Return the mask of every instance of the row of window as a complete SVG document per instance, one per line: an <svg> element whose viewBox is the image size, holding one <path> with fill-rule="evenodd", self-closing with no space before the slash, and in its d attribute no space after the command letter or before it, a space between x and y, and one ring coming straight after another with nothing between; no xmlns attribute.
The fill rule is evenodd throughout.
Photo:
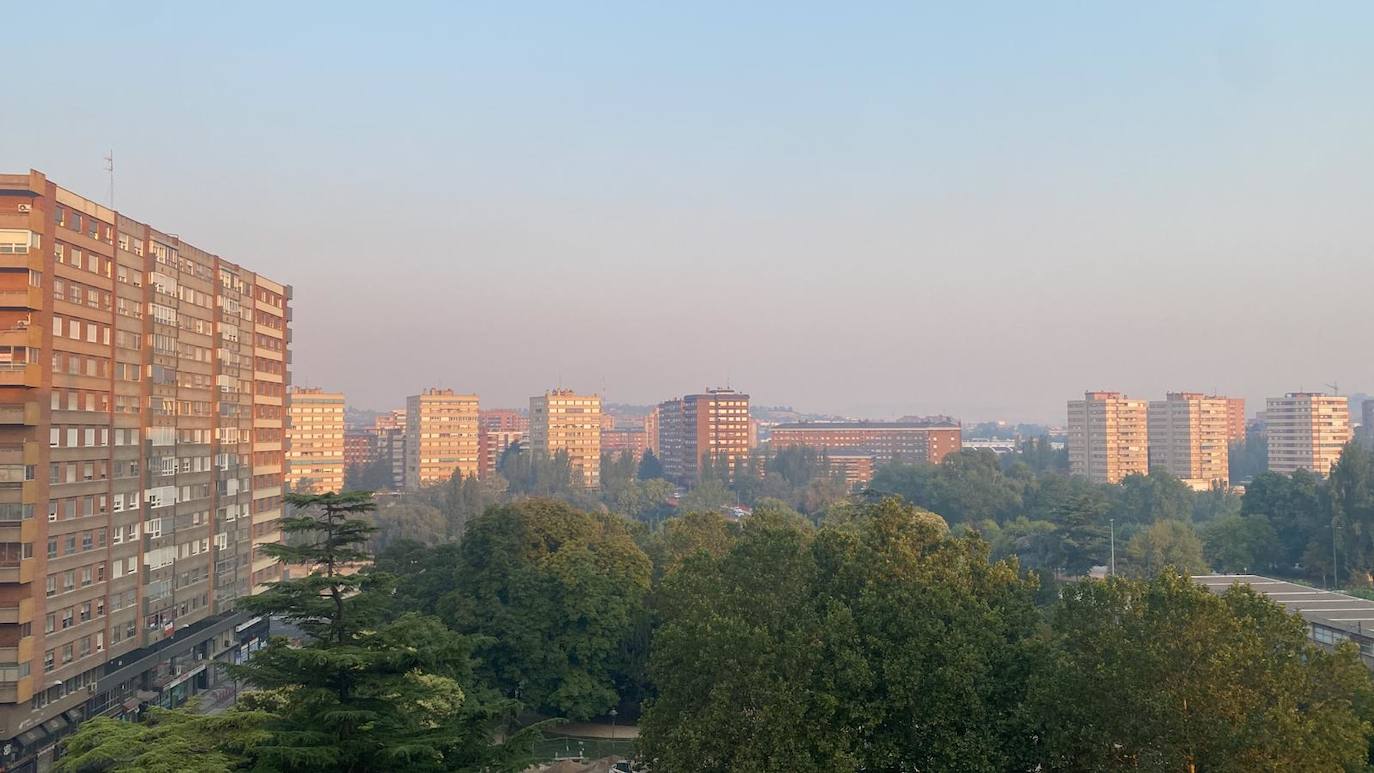
<svg viewBox="0 0 1374 773"><path fill-rule="evenodd" d="M64 301L77 305L83 305L95 309L110 310L112 296L110 292L76 282L54 277L53 282L53 299L59 301Z"/></svg>
<svg viewBox="0 0 1374 773"><path fill-rule="evenodd" d="M104 652L104 631L97 631L93 635L83 637L74 642L63 645L59 648L61 659L60 666L64 666L95 653ZM56 650L50 649L45 652L43 664L44 673L54 670L60 665L56 661Z"/></svg>
<svg viewBox="0 0 1374 773"><path fill-rule="evenodd" d="M59 573L50 574L46 577L45 596L51 597L71 592L80 587L88 587L95 582L104 582L106 578L106 565L104 561L74 569L69 569ZM135 557L130 556L128 562L136 566Z"/></svg>
<svg viewBox="0 0 1374 773"><path fill-rule="evenodd" d="M94 253L89 253L75 247L54 241L53 250L54 261L106 277L112 276L113 262L110 258Z"/></svg>
<svg viewBox="0 0 1374 773"><path fill-rule="evenodd" d="M56 224L70 229L79 233L84 233L91 238L113 244L113 226L102 222L88 215L58 206L55 209L54 216Z"/></svg>

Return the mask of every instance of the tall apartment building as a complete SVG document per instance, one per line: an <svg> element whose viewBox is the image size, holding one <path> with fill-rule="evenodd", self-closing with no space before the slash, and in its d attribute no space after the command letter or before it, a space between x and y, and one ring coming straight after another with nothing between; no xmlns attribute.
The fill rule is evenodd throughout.
<svg viewBox="0 0 1374 773"><path fill-rule="evenodd" d="M510 446L520 444L528 434L529 421L527 416L514 409L484 409L479 412L479 477L485 479L490 478L496 474L502 457Z"/></svg>
<svg viewBox="0 0 1374 773"><path fill-rule="evenodd" d="M395 489L406 489L406 439L407 411L398 409L379 416L374 421L373 431L377 438L377 455L390 461L391 472L391 487Z"/></svg>
<svg viewBox="0 0 1374 773"><path fill-rule="evenodd" d="M1225 401L1227 420L1227 437L1228 443L1245 442L1247 433L1245 399L1241 398L1218 396L1209 396Z"/></svg>
<svg viewBox="0 0 1374 773"><path fill-rule="evenodd" d="M342 393L327 392L322 389L294 387L289 391L286 458L287 468L287 486L289 491L307 491L312 493L339 492L344 489L345 461L345 398Z"/></svg>
<svg viewBox="0 0 1374 773"><path fill-rule="evenodd" d="M652 452L657 457L661 457L660 436L660 407L655 405L643 419L643 427L646 451Z"/></svg>
<svg viewBox="0 0 1374 773"><path fill-rule="evenodd" d="M407 399L405 485L412 489L429 484L447 482L456 471L464 478L479 473L479 400L477 395L456 393L451 389L431 388Z"/></svg>
<svg viewBox="0 0 1374 773"><path fill-rule="evenodd" d="M651 414L651 420L645 424L652 424L656 429L653 447L667 478L671 480L681 481L686 479L684 450L685 436L683 402L680 398L662 402L655 407Z"/></svg>
<svg viewBox="0 0 1374 773"><path fill-rule="evenodd" d="M608 454L617 458L628 451L637 463L644 455L647 439L645 431L638 427L628 426L601 430L601 450L603 454Z"/></svg>
<svg viewBox="0 0 1374 773"><path fill-rule="evenodd" d="M573 474L579 477L586 488L597 488L600 484L600 452L601 398L597 395L580 395L570 390L558 389L530 398L529 427L530 448L533 452L553 456L562 451L567 453Z"/></svg>
<svg viewBox="0 0 1374 773"><path fill-rule="evenodd" d="M374 431L366 429L345 429L343 449L345 471L349 468L363 467L373 464L378 458L378 436Z"/></svg>
<svg viewBox="0 0 1374 773"><path fill-rule="evenodd" d="M1269 471L1290 474L1301 468L1326 477L1351 438L1348 398L1341 396L1296 392L1281 398L1269 398L1266 402Z"/></svg>
<svg viewBox="0 0 1374 773"><path fill-rule="evenodd" d="M731 389L709 389L705 392L660 403L646 423L656 427L658 454L667 478L687 485L698 480L705 464L722 464L731 472L748 457L752 448L749 411L749 396Z"/></svg>
<svg viewBox="0 0 1374 773"><path fill-rule="evenodd" d="M892 462L939 464L948 454L958 451L962 446L962 428L952 418L932 421L858 422L805 422L778 424L771 428L769 446L775 449L803 446L826 451L832 458L849 457L868 457L876 466Z"/></svg>
<svg viewBox="0 0 1374 773"><path fill-rule="evenodd" d="M484 409L479 411L479 428L484 431L502 431L527 432L529 427L529 417L513 409Z"/></svg>
<svg viewBox="0 0 1374 773"><path fill-rule="evenodd" d="M1217 486L1229 485L1229 446L1230 412L1227 398L1188 392L1167 393L1166 401L1150 401L1148 408L1148 448L1149 466L1162 468L1195 490L1205 491Z"/></svg>
<svg viewBox="0 0 1374 773"><path fill-rule="evenodd" d="M682 398L682 411L684 480L693 481L698 479L704 466L709 463L726 470L732 475L737 467L747 459L751 450L750 438L749 395L730 389L717 388L699 394L687 395Z"/></svg>
<svg viewBox="0 0 1374 773"><path fill-rule="evenodd" d="M266 622L233 611L234 602L280 576L280 565L254 548L280 539L285 389L289 383L289 288L73 193L32 172L0 175L0 740L0 764L8 771L47 765L56 743L83 718L133 713L148 702L171 706L222 678L213 660L232 661L266 635Z"/></svg>
<svg viewBox="0 0 1374 773"><path fill-rule="evenodd" d="M1117 392L1091 391L1085 393L1084 399L1068 401L1068 447L1071 473L1100 483L1118 483L1129 474L1148 474L1148 406L1147 401L1129 398Z"/></svg>

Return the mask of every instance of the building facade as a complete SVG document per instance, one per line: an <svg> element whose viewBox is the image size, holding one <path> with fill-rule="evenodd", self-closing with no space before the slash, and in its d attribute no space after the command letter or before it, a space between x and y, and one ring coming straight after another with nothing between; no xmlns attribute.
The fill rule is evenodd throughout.
<svg viewBox="0 0 1374 773"><path fill-rule="evenodd" d="M655 451L669 479L685 485L698 481L706 465L719 465L730 474L750 455L756 436L752 430L749 412L749 395L730 389L709 389L704 392L660 403L645 420L645 427L654 429L654 441L645 436L645 447Z"/></svg>
<svg viewBox="0 0 1374 773"><path fill-rule="evenodd" d="M1225 401L1227 416L1227 437L1228 443L1243 443L1246 439L1247 431L1246 408L1246 402L1244 398L1217 396L1210 396Z"/></svg>
<svg viewBox="0 0 1374 773"><path fill-rule="evenodd" d="M687 395L682 398L682 419L680 426L683 432L681 448L682 462L682 482L693 482L700 479L702 470L709 464L733 475L737 467L749 457L751 449L750 438L749 396L731 389L717 388L698 394Z"/></svg>
<svg viewBox="0 0 1374 773"><path fill-rule="evenodd" d="M349 468L356 468L369 466L378 460L378 434L371 430L355 430L345 429L343 450L345 471Z"/></svg>
<svg viewBox="0 0 1374 773"><path fill-rule="evenodd" d="M867 456L879 465L896 461L917 464L925 463L936 464L962 447L962 429L957 423L943 421L883 422L858 421L854 422L804 422L777 424L771 428L769 446L774 449L804 446L827 451L833 457Z"/></svg>
<svg viewBox="0 0 1374 773"><path fill-rule="evenodd" d="M1167 394L1166 400L1150 402L1148 408L1148 451L1150 468L1163 468L1196 491L1229 486L1229 456L1230 414L1227 398L1206 396L1201 393L1177 392Z"/></svg>
<svg viewBox="0 0 1374 773"><path fill-rule="evenodd" d="M641 428L631 427L618 427L611 429L602 429L601 434L601 452L619 458L622 454L629 452L637 463L642 458L647 446L645 431Z"/></svg>
<svg viewBox="0 0 1374 773"><path fill-rule="evenodd" d="M1269 471L1288 475L1299 469L1306 469L1320 476L1327 476L1352 436L1347 397L1312 393L1294 392L1279 398L1269 398L1266 402Z"/></svg>
<svg viewBox="0 0 1374 773"><path fill-rule="evenodd" d="M876 468L873 456L861 453L848 453L840 451L832 452L826 451L827 471L832 475L842 476L848 487L852 490L866 485L872 480Z"/></svg>
<svg viewBox="0 0 1374 773"><path fill-rule="evenodd" d="M479 400L477 395L456 393L451 389L431 388L407 399L405 452L406 456L405 486L412 489L435 483L447 482L456 471L464 478L479 474Z"/></svg>
<svg viewBox="0 0 1374 773"><path fill-rule="evenodd" d="M479 435L479 451L480 461L479 477L483 479L490 479L499 473L500 463L507 450L513 445L519 445L527 438L527 432L523 430L512 430L495 429L482 431Z"/></svg>
<svg viewBox="0 0 1374 773"><path fill-rule="evenodd" d="M600 454L601 398L597 395L580 395L570 390L558 389L530 398L529 425L530 451L552 457L561 451L567 454L572 472L586 488L598 488L600 484Z"/></svg>
<svg viewBox="0 0 1374 773"><path fill-rule="evenodd" d="M58 186L39 173L0 175L0 740L0 763L9 771L45 765L61 737L88 716L128 714L151 702L170 706L221 678L211 662L240 657L246 636L265 636L266 623L233 611L234 602L280 577L281 567L256 547L280 539L286 389L289 384L290 288Z"/></svg>
<svg viewBox="0 0 1374 773"><path fill-rule="evenodd" d="M307 493L341 492L344 488L345 461L345 398L342 393L327 392L319 388L293 387L289 393L286 439L287 487L289 491Z"/></svg>
<svg viewBox="0 0 1374 773"><path fill-rule="evenodd" d="M396 489L406 489L406 434L407 414L405 410L394 410L389 413L378 416L374 421L373 432L376 436L378 457L388 460L391 470L391 488Z"/></svg>
<svg viewBox="0 0 1374 773"><path fill-rule="evenodd" d="M1071 473L1099 483L1118 483L1129 474L1148 474L1149 461L1148 436L1148 404L1145 400L1131 399L1117 392L1091 391L1085 393L1084 399L1068 401L1068 448Z"/></svg>

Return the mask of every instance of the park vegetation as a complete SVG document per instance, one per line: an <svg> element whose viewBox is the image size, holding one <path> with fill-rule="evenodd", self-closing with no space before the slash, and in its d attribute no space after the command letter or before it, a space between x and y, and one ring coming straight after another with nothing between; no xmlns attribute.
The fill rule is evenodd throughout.
<svg viewBox="0 0 1374 773"><path fill-rule="evenodd" d="M58 771L522 771L543 722L605 718L612 711L640 726L639 755L655 771L1032 770L1373 770L1374 685L1353 643L1326 651L1309 641L1303 622L1242 585L1216 595L1187 579L1190 573L1250 571L1368 586L1374 559L1374 460L1352 445L1330 477L1257 475L1243 497L1220 491L1195 493L1161 472L1104 487L1066 476L1054 450L1031 443L1011 459L966 450L937 465L888 465L861 491L848 491L820 454L800 450L752 462L732 477L709 466L702 483L678 497L653 460L606 459L601 493L583 490L558 459L505 459L506 485L459 478L378 507L369 494L291 495L287 544L266 549L315 571L243 602L253 612L291 621L307 634L297 647L279 638L234 674L252 688L236 707L213 716L159 709L137 724L92 720L70 737ZM1115 542L1117 576L1091 580L1085 576L1110 562Z"/></svg>

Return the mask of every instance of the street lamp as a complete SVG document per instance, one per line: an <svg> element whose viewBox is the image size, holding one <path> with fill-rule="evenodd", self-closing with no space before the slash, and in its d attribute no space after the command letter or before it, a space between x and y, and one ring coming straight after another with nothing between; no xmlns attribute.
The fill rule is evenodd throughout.
<svg viewBox="0 0 1374 773"><path fill-rule="evenodd" d="M609 713L611 720L611 738L612 744L614 744L615 738L615 725L618 712L615 708L612 708Z"/></svg>
<svg viewBox="0 0 1374 773"><path fill-rule="evenodd" d="M1115 552L1114 529L1114 518L1109 518L1110 534L1110 575L1114 577L1115 575Z"/></svg>

